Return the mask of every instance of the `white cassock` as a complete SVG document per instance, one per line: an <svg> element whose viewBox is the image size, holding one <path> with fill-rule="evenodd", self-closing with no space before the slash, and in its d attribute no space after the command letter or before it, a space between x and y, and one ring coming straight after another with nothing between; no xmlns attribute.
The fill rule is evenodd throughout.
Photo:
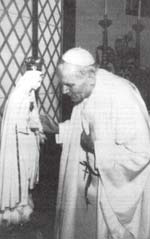
<svg viewBox="0 0 150 239"><path fill-rule="evenodd" d="M34 80L36 82L36 71L27 71L19 80L16 86L11 93L7 102L4 110L1 128L1 137L0 160L0 223L6 222L6 224L23 222L28 220L30 215L33 210L33 204L32 199L29 194L29 190L34 188L39 179L39 136L34 133L31 128L35 128L40 131L42 130L42 126L40 122L37 105L35 98L35 93L32 88Z"/></svg>
<svg viewBox="0 0 150 239"><path fill-rule="evenodd" d="M96 85L90 97L74 108L72 113L71 120L60 124L60 131L57 137L58 143L62 143L62 153L60 165L59 181L55 229L55 235L56 239L131 239L150 239L150 140L149 117L145 104L136 87L131 83L104 70L100 69L97 73L96 78ZM87 185L88 173L85 173L85 169L81 163L87 160L86 154L82 149L80 145L80 137L83 129L88 133L90 133L94 143L95 153L95 157L89 154L88 160L95 170L99 171L99 177L92 175L92 180L87 193L90 204L87 206L85 198L85 192Z"/></svg>

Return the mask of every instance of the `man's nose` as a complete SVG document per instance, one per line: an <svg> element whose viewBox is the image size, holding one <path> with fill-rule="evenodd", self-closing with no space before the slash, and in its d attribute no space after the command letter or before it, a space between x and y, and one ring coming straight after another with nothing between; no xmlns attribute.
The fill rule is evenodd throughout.
<svg viewBox="0 0 150 239"><path fill-rule="evenodd" d="M62 93L65 94L69 93L69 87L65 85L63 85L62 89Z"/></svg>

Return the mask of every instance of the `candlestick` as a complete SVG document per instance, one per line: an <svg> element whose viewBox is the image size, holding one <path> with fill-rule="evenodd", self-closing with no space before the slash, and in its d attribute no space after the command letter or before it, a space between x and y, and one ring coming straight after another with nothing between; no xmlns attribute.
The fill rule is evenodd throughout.
<svg viewBox="0 0 150 239"><path fill-rule="evenodd" d="M140 20L141 16L141 0L139 0L138 11L138 20Z"/></svg>
<svg viewBox="0 0 150 239"><path fill-rule="evenodd" d="M132 24L132 28L135 30L136 36L136 51L137 55L136 62L136 67L139 68L140 66L140 40L141 36L140 36L142 31L144 30L144 25L140 23L142 22L138 20L140 19L138 19L137 23L133 25Z"/></svg>
<svg viewBox="0 0 150 239"><path fill-rule="evenodd" d="M98 46L96 49L96 61L98 64L100 66L106 69L107 69L109 61L108 56L108 50L109 52L111 48L108 45L108 28L112 23L113 22L109 19L108 18L106 13L105 11L104 17L105 18L99 21L99 25L103 28L103 41L102 45ZM111 53L113 51L112 49Z"/></svg>
<svg viewBox="0 0 150 239"><path fill-rule="evenodd" d="M108 7L107 0L105 0L104 3L104 15L107 15Z"/></svg>

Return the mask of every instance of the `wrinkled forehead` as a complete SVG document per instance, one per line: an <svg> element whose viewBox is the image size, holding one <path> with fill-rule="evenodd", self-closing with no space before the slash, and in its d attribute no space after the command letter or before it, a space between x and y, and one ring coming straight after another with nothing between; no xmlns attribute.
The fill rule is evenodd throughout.
<svg viewBox="0 0 150 239"><path fill-rule="evenodd" d="M74 65L67 63L62 63L64 64L60 64L58 67L58 74L60 82L64 84L69 83L73 83L79 80L80 80L79 73L79 72L81 69L81 67L79 66Z"/></svg>

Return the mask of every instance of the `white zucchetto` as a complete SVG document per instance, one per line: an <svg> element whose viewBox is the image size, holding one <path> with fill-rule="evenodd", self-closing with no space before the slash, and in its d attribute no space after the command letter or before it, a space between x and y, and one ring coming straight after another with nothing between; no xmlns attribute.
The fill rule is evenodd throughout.
<svg viewBox="0 0 150 239"><path fill-rule="evenodd" d="M74 65L83 66L87 66L91 65L95 63L95 60L93 56L86 50L80 47L76 47L71 49L70 49L63 54L62 59L64 61L67 63Z"/></svg>

